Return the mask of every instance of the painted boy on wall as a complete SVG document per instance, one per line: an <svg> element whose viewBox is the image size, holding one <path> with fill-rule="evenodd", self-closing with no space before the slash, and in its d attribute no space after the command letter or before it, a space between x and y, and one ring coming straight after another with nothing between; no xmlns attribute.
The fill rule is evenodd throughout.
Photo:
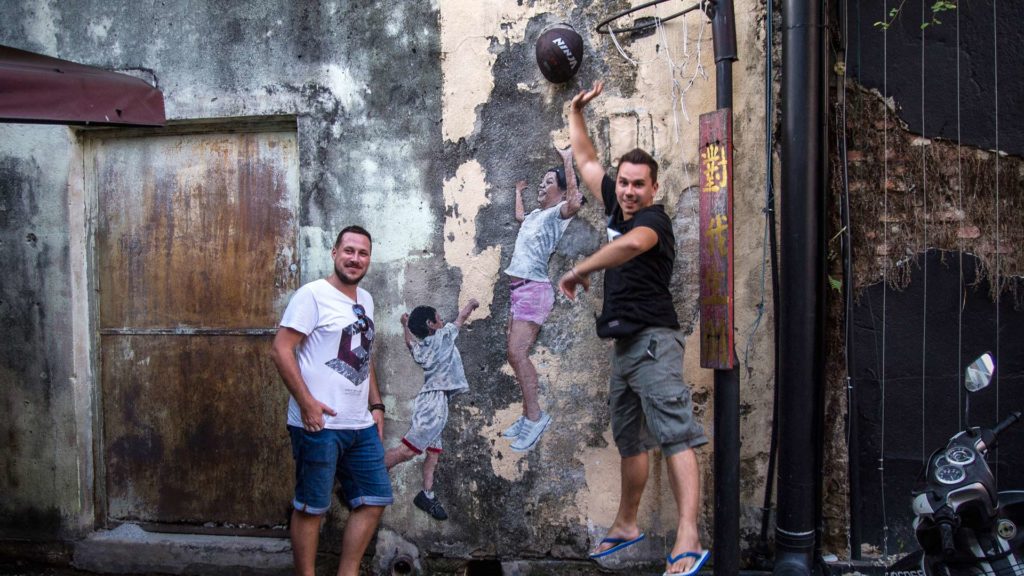
<svg viewBox="0 0 1024 576"><path fill-rule="evenodd" d="M422 471L422 489L414 499L414 504L437 520L447 520L448 514L433 491L433 478L442 450L441 435L448 418L448 405L450 398L469 390L460 353L455 344L462 325L479 304L476 299L470 299L453 322L444 323L434 308L427 306L418 306L409 314L403 314L401 321L403 325L406 344L414 360L424 370L424 383L416 398L410 428L399 445L385 452L385 466L389 469L420 454L426 453Z"/></svg>

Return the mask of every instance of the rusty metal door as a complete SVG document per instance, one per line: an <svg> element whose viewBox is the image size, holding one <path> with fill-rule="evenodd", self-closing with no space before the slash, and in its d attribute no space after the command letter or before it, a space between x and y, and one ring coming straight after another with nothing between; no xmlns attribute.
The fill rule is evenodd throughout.
<svg viewBox="0 0 1024 576"><path fill-rule="evenodd" d="M267 353L275 326L298 279L297 235L298 159L293 122L287 132L274 127L262 131L160 134L142 132L90 137L86 143L86 184L95 190L97 207L95 256L101 374L102 450L106 507L108 518L171 525L213 526L240 529L271 527L285 523L292 486L292 463L285 425L287 394Z"/></svg>

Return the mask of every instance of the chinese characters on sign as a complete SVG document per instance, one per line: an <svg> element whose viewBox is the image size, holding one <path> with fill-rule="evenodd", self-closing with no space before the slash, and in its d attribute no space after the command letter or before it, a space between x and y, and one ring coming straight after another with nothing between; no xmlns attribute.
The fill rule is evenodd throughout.
<svg viewBox="0 0 1024 576"><path fill-rule="evenodd" d="M700 355L702 368L731 369L733 365L733 271L732 178L731 109L725 108L700 116L700 296L701 338Z"/></svg>

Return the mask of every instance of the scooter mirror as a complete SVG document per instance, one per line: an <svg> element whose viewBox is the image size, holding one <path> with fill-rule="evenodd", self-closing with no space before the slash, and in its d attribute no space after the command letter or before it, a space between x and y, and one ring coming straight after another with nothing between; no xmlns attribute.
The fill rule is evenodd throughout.
<svg viewBox="0 0 1024 576"><path fill-rule="evenodd" d="M965 375L964 387L970 392L974 392L982 389L988 386L991 380L994 368L993 358L989 353L985 353L978 358L967 367Z"/></svg>

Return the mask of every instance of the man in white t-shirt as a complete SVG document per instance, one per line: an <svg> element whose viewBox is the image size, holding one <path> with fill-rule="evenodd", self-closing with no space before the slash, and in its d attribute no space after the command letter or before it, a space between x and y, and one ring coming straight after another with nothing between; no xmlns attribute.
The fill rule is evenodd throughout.
<svg viewBox="0 0 1024 576"><path fill-rule="evenodd" d="M341 231L331 252L335 271L326 278L303 285L291 298L273 342L272 357L289 391L288 426L295 463L295 491L290 528L296 575L313 576L321 519L329 507L335 479L341 483L341 497L351 511L344 531L338 575L356 576L364 553L377 527L385 507L393 502L390 480L385 467L382 440L384 410L373 367L372 350L375 333L373 300L367 291L357 287L370 265L372 242L369 232L359 226L349 226Z"/></svg>

